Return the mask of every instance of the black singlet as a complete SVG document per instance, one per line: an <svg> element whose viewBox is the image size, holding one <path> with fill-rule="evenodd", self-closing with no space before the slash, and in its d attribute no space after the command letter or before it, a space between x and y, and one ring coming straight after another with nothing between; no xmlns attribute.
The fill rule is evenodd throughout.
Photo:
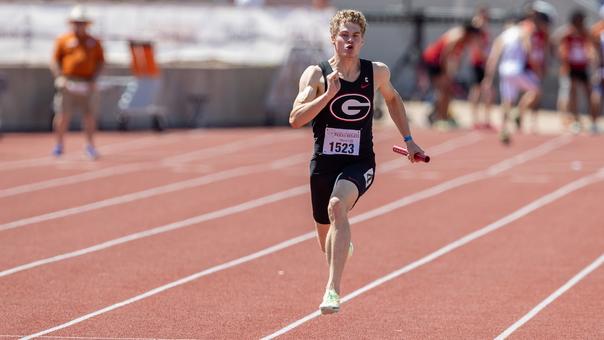
<svg viewBox="0 0 604 340"><path fill-rule="evenodd" d="M372 61L360 59L360 73L357 79L351 82L340 79L341 88L338 92L312 121L312 125L314 137L314 152L311 163L311 173L317 173L332 171L336 168L360 161L374 161L375 156L373 151L372 130L374 89L373 68ZM333 72L330 63L325 61L319 64L322 71L327 91L327 75Z"/></svg>

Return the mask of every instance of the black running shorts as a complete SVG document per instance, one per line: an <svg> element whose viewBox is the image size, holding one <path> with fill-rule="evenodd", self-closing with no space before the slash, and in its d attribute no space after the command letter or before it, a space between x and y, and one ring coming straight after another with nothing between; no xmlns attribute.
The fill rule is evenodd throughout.
<svg viewBox="0 0 604 340"><path fill-rule="evenodd" d="M335 183L339 180L347 180L355 184L359 193L359 199L369 188L373 182L375 174L375 163L372 159L367 161L357 162L346 165L341 168L337 168L333 171L317 173L311 173L310 183L311 185L311 196L314 220L318 223L323 224L330 224L328 213L328 205Z"/></svg>

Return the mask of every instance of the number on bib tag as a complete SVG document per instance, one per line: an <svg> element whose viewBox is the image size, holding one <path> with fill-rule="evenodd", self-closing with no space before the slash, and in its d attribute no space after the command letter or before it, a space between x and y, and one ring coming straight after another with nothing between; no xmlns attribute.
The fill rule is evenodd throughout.
<svg viewBox="0 0 604 340"><path fill-rule="evenodd" d="M323 146L323 154L330 155L352 155L357 156L359 155L360 141L360 130L340 129L327 127L325 131L325 136Z"/></svg>

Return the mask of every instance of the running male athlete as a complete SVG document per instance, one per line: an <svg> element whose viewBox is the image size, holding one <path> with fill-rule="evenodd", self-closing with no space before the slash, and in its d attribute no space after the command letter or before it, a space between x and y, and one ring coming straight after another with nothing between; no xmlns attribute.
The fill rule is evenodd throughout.
<svg viewBox="0 0 604 340"><path fill-rule="evenodd" d="M414 162L413 154L423 154L423 150L413 142L402 99L390 83L390 72L386 64L360 59L359 55L364 43L364 36L367 24L363 14L355 10L340 10L332 18L330 24L331 41L334 47L334 55L327 61L308 67L301 76L298 94L294 102L289 121L292 127L299 128L312 121L314 137L314 153L310 165L311 198L318 239L322 251L326 253L329 271L325 294L319 308L324 315L339 312L339 299L341 278L351 243L351 237L348 213L373 182L375 174L375 161L372 138L373 101L375 91L379 90L385 99L390 115L402 136L409 151L409 161Z"/></svg>
<svg viewBox="0 0 604 340"><path fill-rule="evenodd" d="M593 87L591 97L593 101L593 105L596 109L593 113L591 130L592 134L598 134L599 132L597 122L598 118L601 114L603 101L602 100L602 95L604 92L604 3L600 8L599 12L600 18L591 28L591 36L592 42L596 50L596 55L598 62L598 67L595 73L596 83Z"/></svg>
<svg viewBox="0 0 604 340"><path fill-rule="evenodd" d="M509 115L513 105L518 100L518 113L521 118L525 111L535 106L541 96L540 79L534 67L530 67L534 41L532 37L535 30L543 31L548 27L555 15L555 9L548 3L540 0L534 2L531 6L531 14L528 19L531 25L522 22L509 26L495 40L487 62L485 78L483 82L485 87L491 87L498 67L500 86L500 90L503 113L500 138L502 143L506 145L510 143L510 136L507 125ZM518 99L522 91L522 96Z"/></svg>
<svg viewBox="0 0 604 340"><path fill-rule="evenodd" d="M593 121L597 116L598 108L597 101L592 99L592 80L589 74L590 69L596 69L597 61L596 52L592 43L590 33L585 24L585 13L580 9L575 9L571 14L569 18L569 23L561 31L557 37L558 45L558 55L560 60L558 106L558 110L565 113L571 113L574 119L571 125L571 132L578 134L581 130L581 123L579 118L578 105L578 88L582 89L586 98L588 99L590 113Z"/></svg>
<svg viewBox="0 0 604 340"><path fill-rule="evenodd" d="M429 123L441 128L455 127L457 125L453 117L449 115L449 106L452 99L452 87L455 74L459 68L462 55L466 48L474 46L479 42L480 34L479 28L472 22L467 22L462 25L453 27L444 33L427 47L422 54L422 61L428 72L430 80L435 92L434 108L432 113L428 117Z"/></svg>

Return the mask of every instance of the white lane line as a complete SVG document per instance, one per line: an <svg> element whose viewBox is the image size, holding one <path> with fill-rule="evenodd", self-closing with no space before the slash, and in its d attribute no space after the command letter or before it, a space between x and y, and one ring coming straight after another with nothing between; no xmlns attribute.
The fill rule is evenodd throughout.
<svg viewBox="0 0 604 340"><path fill-rule="evenodd" d="M200 340L202 339L188 338L149 338L123 337L125 338L117 337L109 337L87 336L42 336L38 338L45 339L71 339L78 340L76 339L87 340L89 339L94 340ZM24 337L26 335L0 335L0 338L11 338L16 339Z"/></svg>
<svg viewBox="0 0 604 340"><path fill-rule="evenodd" d="M248 262L267 255L292 246L308 239L305 234L302 236L288 240L255 253L224 263L207 269L162 286L151 290L139 295L85 315L60 325L22 338L23 340L30 339L72 326L86 320L144 299L170 289L187 283L208 275Z"/></svg>
<svg viewBox="0 0 604 340"><path fill-rule="evenodd" d="M263 164L238 167L182 181L172 183L136 192L110 198L75 207L69 208L5 223L0 225L0 231L8 230L25 226L32 224L64 217L121 204L127 203L160 195L200 186L232 178L238 177L269 170L283 168L275 162L282 162L294 158L294 162L287 162L286 165L290 165L295 162L299 163L303 161L306 153L301 153L271 162L267 165Z"/></svg>
<svg viewBox="0 0 604 340"><path fill-rule="evenodd" d="M198 224L249 210L272 203L307 193L309 190L309 185L303 185L265 196L226 208L221 209L157 227L140 232L134 233L75 251L32 262L6 270L0 272L0 277L7 276L22 271L48 264L61 261L106 249L129 242Z"/></svg>
<svg viewBox="0 0 604 340"><path fill-rule="evenodd" d="M300 153L270 162L268 166L263 162L253 165L249 165L221 171L216 173L194 178L136 192L106 199L75 207L60 210L40 215L34 216L0 224L0 231L12 229L36 223L64 217L110 206L126 203L180 190L186 189L222 180L243 176L268 170L279 169L301 163L308 157L308 153ZM227 151L238 151L242 148L256 146L250 141L259 137L256 137L246 141L251 144L242 143L230 144L225 145L227 148L218 153L224 155ZM212 147L201 151L220 149L220 147ZM271 137L270 141L274 143L275 139ZM201 157L201 154L197 154L196 157ZM214 155L214 153L210 153L206 155ZM41 186L49 184L43 183Z"/></svg>
<svg viewBox="0 0 604 340"><path fill-rule="evenodd" d="M72 320L62 324L39 332L22 339L29 339L54 332L55 331L66 328L102 314L160 293L167 290L187 283L215 272L222 271L276 252L307 240L315 238L315 232L309 232L243 257L218 265L164 285L136 296ZM524 154L541 155L534 150L541 150L549 146L550 151L553 150L552 145L557 143L559 147L563 144L560 137L547 142L534 149L525 152ZM357 223L379 215L369 212L349 219L351 223ZM384 214L390 211L403 206L391 206L391 210L378 208L373 210L379 210ZM517 164L521 164L528 160L522 157L516 156ZM398 201L412 203L405 196ZM432 191L433 195L436 195L447 190L444 187L441 192ZM487 171L478 171L487 174L494 173ZM489 168L490 169L508 160L506 160ZM423 198L430 197L424 195Z"/></svg>
<svg viewBox="0 0 604 340"><path fill-rule="evenodd" d="M182 137L182 135L169 135L171 136L153 137L144 137L132 140L122 142L118 142L98 147L100 154L110 154L138 148L145 147L148 145L155 145L153 146L164 144L175 141ZM59 160L51 156L47 156L29 159L10 161L0 163L0 170L8 170L34 166L51 164L57 162L79 159L75 156L69 156L69 155ZM49 155L51 150L49 148Z"/></svg>
<svg viewBox="0 0 604 340"><path fill-rule="evenodd" d="M79 174L32 183L4 189L0 189L0 198L56 187L64 185L73 184L85 181L147 169L156 165L152 162L146 163L139 163L115 166ZM180 155L167 157L159 161L159 166L165 166L172 167L181 165L178 161L178 157L186 156L186 161L206 159L211 157L239 151L267 143L267 138L264 134L263 136L250 138L216 146L208 147L198 150ZM269 140L273 144L276 140L273 134ZM297 137L296 135L286 136L285 140Z"/></svg>
<svg viewBox="0 0 604 340"><path fill-rule="evenodd" d="M140 163L135 164L128 164L115 166L68 176L51 179L4 189L0 189L0 198L8 197L40 190L46 189L98 179L133 172L140 171L144 169L149 169L150 164Z"/></svg>
<svg viewBox="0 0 604 340"><path fill-rule="evenodd" d="M200 215L194 217L140 232L127 235L85 248L70 252L38 260L1 271L0 272L0 277L2 277L45 265L81 256L147 237L179 228L206 221L212 216L220 217L219 211L236 213L243 210L236 209L236 206L217 211ZM459 139L455 139L436 146L434 148L430 148L430 152L435 156L451 150L447 145L455 145L459 147L467 145L468 138L464 137ZM276 168L286 167L302 161L306 161L307 156L295 155L288 158L274 161L272 165ZM267 198L273 195L269 195L238 205L245 207L253 205L259 206L257 201L276 202ZM396 162L398 166L390 166L389 169L382 172L392 171L399 167L407 166L409 163L397 157ZM359 217L355 217L351 221L360 222L364 217L360 214ZM278 195L283 199L295 196ZM289 189L295 192L301 187ZM300 193L300 195L308 191L306 190ZM480 139L472 139L476 142Z"/></svg>
<svg viewBox="0 0 604 340"><path fill-rule="evenodd" d="M482 139L482 135L474 132L454 139L449 141L430 148L426 152L430 155L439 155L447 153L464 146L472 144L477 142ZM383 171L390 171L394 168L400 167L400 158L379 164L378 170L379 168Z"/></svg>
<svg viewBox="0 0 604 340"><path fill-rule="evenodd" d="M494 339L497 340L501 340L505 339L531 319L547 306L550 304L567 291L604 263L604 254L601 254L597 259L578 273L562 286L542 301L530 311Z"/></svg>
<svg viewBox="0 0 604 340"><path fill-rule="evenodd" d="M283 132L273 132L264 134L251 138L240 140L225 144L199 150L197 150L183 154L165 158L161 162L168 165L171 165L175 163L184 163L192 161L200 160L215 156L219 156L229 152L235 152L256 147L278 143L299 138L306 137L306 135L297 131L293 132L289 131Z"/></svg>
<svg viewBox="0 0 604 340"><path fill-rule="evenodd" d="M360 295L419 267L429 263L473 241L505 226L571 193L604 179L604 168L597 173L586 176L567 184L552 192L543 196L508 215L486 226L452 242L428 255L386 275L381 277L358 289L348 294L341 299L342 304ZM269 335L262 338L262 340L273 339L286 333L321 315L319 311L315 311Z"/></svg>

